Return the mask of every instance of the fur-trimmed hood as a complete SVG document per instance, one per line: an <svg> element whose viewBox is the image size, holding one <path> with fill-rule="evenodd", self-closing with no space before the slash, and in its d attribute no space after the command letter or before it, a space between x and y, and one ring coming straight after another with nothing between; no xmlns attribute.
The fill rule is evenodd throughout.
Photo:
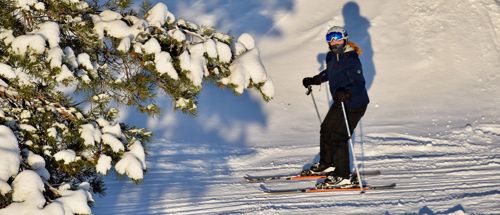
<svg viewBox="0 0 500 215"><path fill-rule="evenodd" d="M355 51L359 56L362 54L362 49L356 44L354 42L348 41L346 46L345 48L345 52Z"/></svg>

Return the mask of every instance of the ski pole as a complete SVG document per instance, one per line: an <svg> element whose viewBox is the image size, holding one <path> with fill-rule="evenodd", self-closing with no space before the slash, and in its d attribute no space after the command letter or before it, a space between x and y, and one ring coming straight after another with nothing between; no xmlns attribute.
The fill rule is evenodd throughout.
<svg viewBox="0 0 500 215"><path fill-rule="evenodd" d="M352 141L351 134L348 121L346 112L344 102L341 102L343 113L347 129L349 141L349 146L350 146L354 164L357 176L358 176L358 180L361 192L362 193L364 193L363 185L362 184L362 179L359 170L357 166L357 162Z"/></svg>
<svg viewBox="0 0 500 215"><path fill-rule="evenodd" d="M307 95L309 95L310 94L312 98L316 112L320 123L321 124L322 122L319 111L318 110L317 104L316 103L315 98L312 91L312 87L310 86L309 86L307 91L306 94Z"/></svg>

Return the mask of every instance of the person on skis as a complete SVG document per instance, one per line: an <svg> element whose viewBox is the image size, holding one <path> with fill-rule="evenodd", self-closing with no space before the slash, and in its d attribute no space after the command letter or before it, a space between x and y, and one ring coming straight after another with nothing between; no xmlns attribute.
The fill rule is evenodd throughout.
<svg viewBox="0 0 500 215"><path fill-rule="evenodd" d="M329 82L329 88L334 101L321 125L320 132L320 161L311 167L306 174L326 174L328 176L323 183L338 186L352 184L348 145L349 137L347 130L342 108L342 103L344 103L350 131L353 132L366 110L369 102L369 98L367 92L361 63L359 57L361 50L357 45L348 40L348 34L343 27L335 26L327 30L326 39L330 50L327 54L326 61L327 65L325 70L313 77L307 77L303 79L303 83L304 87L308 88L312 85L319 85L327 81Z"/></svg>

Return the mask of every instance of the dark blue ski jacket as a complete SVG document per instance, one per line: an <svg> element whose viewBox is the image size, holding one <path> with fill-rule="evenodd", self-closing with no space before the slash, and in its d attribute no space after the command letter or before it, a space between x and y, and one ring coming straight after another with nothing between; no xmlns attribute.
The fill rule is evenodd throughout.
<svg viewBox="0 0 500 215"><path fill-rule="evenodd" d="M369 99L365 85L365 79L363 73L362 66L357 52L361 50L353 43L349 42L345 49L344 53L340 54L336 54L330 51L328 53L326 58L327 68L319 74L322 82L329 81L330 92L334 97L336 90L343 88L349 90L353 94L349 101L345 102L346 108L359 108L367 106L369 102Z"/></svg>

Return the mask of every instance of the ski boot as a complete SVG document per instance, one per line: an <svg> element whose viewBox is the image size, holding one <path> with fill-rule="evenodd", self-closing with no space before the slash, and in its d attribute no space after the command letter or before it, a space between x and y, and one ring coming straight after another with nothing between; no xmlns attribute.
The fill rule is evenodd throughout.
<svg viewBox="0 0 500 215"><path fill-rule="evenodd" d="M329 175L323 182L319 183L316 184L316 188L319 189L323 189L342 188L350 188L355 186L355 184L353 184L350 178L346 178L338 176L333 175Z"/></svg>
<svg viewBox="0 0 500 215"><path fill-rule="evenodd" d="M303 176L307 176L322 175L326 175L334 171L335 169L336 168L332 165L325 165L320 163L316 163L308 169L307 170L303 170L300 175Z"/></svg>

